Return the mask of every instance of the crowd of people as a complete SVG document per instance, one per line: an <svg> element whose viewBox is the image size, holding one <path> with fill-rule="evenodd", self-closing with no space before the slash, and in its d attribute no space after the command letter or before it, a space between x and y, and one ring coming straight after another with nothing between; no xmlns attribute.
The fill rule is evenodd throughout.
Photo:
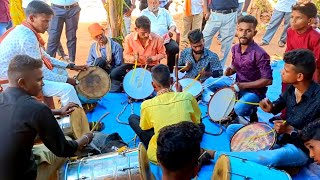
<svg viewBox="0 0 320 180"><path fill-rule="evenodd" d="M67 70L85 71L90 66L99 66L111 76L111 92L123 92L122 82L128 71L138 66L145 67L151 71L152 85L156 93L154 97L142 102L140 116L133 114L128 119L129 124L146 148L149 160L160 165L163 171L163 179L190 179L196 176L202 165L209 163L213 159L218 159L221 154L239 157L263 165L275 167L301 167L314 163L320 165L320 84L320 44L319 17L316 5L310 1L290 0L279 0L275 5L273 15L260 44L253 39L257 33L258 20L246 12L251 0L184 0L184 7L182 39L178 42L172 38L177 34L177 26L168 9L172 1L164 0L140 0L141 15L134 21L135 27L131 28L131 13L135 8L135 0L128 0L124 9L125 37L122 45L114 41L99 23L94 23L88 26L88 31L95 42L90 47L86 65L76 65L77 32L80 13L81 9L77 0L51 0L50 5L43 1L23 1L22 12L25 19L19 23L10 13L9 0L0 0L0 114L3 123L0 129L0 134L5 140L0 149L0 177L6 179L37 179L37 170L32 149L37 134L48 149L57 157L70 157L93 140L94 134L90 132L75 140L67 140L55 119L54 114L70 114L75 106L82 107L75 88L78 82L68 75ZM175 64L181 66L186 78L198 80L206 87L202 94L202 102L208 102L212 94L222 88L229 87L237 94L239 101L235 103L234 112L224 120L234 122L225 130L230 139L243 125L233 121L238 117L249 117L250 123L258 122L257 103L263 111L277 115L270 120L281 139L272 149L255 152L226 152L204 149L199 146L206 128L201 119L201 113L196 97L183 91L181 85L177 82L176 93L172 89L172 79L170 74L175 71ZM285 64L281 72L282 84L282 92L278 99L272 102L266 97L267 87L273 83L273 79L269 53L262 48L269 43L284 19L284 30L278 42L278 47L286 47L283 59ZM61 98L62 110L52 110L32 97L40 94L50 97L55 96ZM210 50L213 37L217 34L221 44L221 51L219 55ZM66 32L68 55L61 48L60 40L64 24ZM47 47L41 35L47 31L49 35ZM232 54L231 65L225 66L230 50ZM232 41L236 35L239 43L232 46ZM63 61L56 59L56 53L60 53ZM108 2L101 0L104 5Z"/></svg>

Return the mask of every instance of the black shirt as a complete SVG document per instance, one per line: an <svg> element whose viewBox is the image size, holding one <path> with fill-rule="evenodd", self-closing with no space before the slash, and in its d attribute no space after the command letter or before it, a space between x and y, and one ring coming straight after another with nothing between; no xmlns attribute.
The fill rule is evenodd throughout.
<svg viewBox="0 0 320 180"><path fill-rule="evenodd" d="M52 111L45 105L39 102L22 90L18 88L8 88L2 93L0 93L0 137L1 141L0 150L0 179L36 179L36 167L32 151L32 149L36 135L39 134L40 138L49 150L51 150L56 155L60 157L66 157L73 156L78 147L77 141L67 141L64 136L64 135L52 113Z"/></svg>

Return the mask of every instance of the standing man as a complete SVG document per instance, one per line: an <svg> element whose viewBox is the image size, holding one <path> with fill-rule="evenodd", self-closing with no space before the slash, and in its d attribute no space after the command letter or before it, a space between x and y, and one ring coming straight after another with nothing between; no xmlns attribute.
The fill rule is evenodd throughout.
<svg viewBox="0 0 320 180"><path fill-rule="evenodd" d="M9 8L9 0L0 0L0 38L5 32L5 31L9 29L12 25L12 24Z"/></svg>
<svg viewBox="0 0 320 180"><path fill-rule="evenodd" d="M204 39L206 48L210 49L211 44L213 38L218 31L220 31L221 39L221 44L222 44L221 48L220 61L222 66L224 67L228 55L231 48L233 38L235 34L236 30L237 18L238 4L238 0L213 0L208 4L208 0L204 0L204 8L205 18L207 21L203 31Z"/></svg>
<svg viewBox="0 0 320 180"><path fill-rule="evenodd" d="M166 50L166 52L168 55L168 65L170 70L172 71L173 69L174 64L175 60L175 55L180 52L179 51L179 47L176 41L173 40L172 37L176 32L176 25L174 21L172 16L169 11L163 8L160 8L159 0L148 0L148 8L144 9L141 13L141 15L143 15L149 18L152 23L151 24L151 32L152 32L159 35L159 36L163 37Z"/></svg>
<svg viewBox="0 0 320 180"><path fill-rule="evenodd" d="M70 61L75 62L76 53L76 49L77 39L76 34L78 27L78 23L81 9L78 3L79 0L51 0L51 7L54 12L54 15L51 21L50 25L48 43L47 48L47 52L50 56L54 57L57 51L59 45L64 24L66 24L66 29L67 45Z"/></svg>

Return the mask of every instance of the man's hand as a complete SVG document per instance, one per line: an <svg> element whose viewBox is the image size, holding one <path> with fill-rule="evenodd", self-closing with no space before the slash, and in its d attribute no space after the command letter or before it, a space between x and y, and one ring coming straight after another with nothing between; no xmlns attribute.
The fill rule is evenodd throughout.
<svg viewBox="0 0 320 180"><path fill-rule="evenodd" d="M85 134L80 138L75 141L78 143L78 150L83 148L85 146L89 144L92 140L94 136L92 132L90 132Z"/></svg>
<svg viewBox="0 0 320 180"><path fill-rule="evenodd" d="M147 58L147 64L149 64L153 62L152 58L153 57L149 56Z"/></svg>
<svg viewBox="0 0 320 180"><path fill-rule="evenodd" d="M69 69L77 71L83 71L88 69L88 66L86 65L74 65L72 68L72 65Z"/></svg>
<svg viewBox="0 0 320 180"><path fill-rule="evenodd" d="M273 105L268 98L264 98L264 99L260 101L259 105L261 109L265 112L271 113L270 112L272 111Z"/></svg>
<svg viewBox="0 0 320 180"><path fill-rule="evenodd" d="M77 85L77 81L73 78L68 78L67 80L67 84L68 83L74 86Z"/></svg>
<svg viewBox="0 0 320 180"><path fill-rule="evenodd" d="M178 82L175 83L176 92L182 92L182 87L180 83Z"/></svg>
<svg viewBox="0 0 320 180"><path fill-rule="evenodd" d="M209 19L210 15L210 11L206 10L205 12L204 10L204 19L207 21Z"/></svg>
<svg viewBox="0 0 320 180"><path fill-rule="evenodd" d="M68 103L67 105L61 108L60 109L60 115L63 116L67 115L74 111L76 106L77 108L78 106L78 105L74 103Z"/></svg>
<svg viewBox="0 0 320 180"><path fill-rule="evenodd" d="M234 74L235 73L233 69L230 67L228 67L225 71L225 76L230 76Z"/></svg>
<svg viewBox="0 0 320 180"><path fill-rule="evenodd" d="M199 72L201 78L202 77L206 77L208 73L208 71L207 73L204 69Z"/></svg>
<svg viewBox="0 0 320 180"><path fill-rule="evenodd" d="M275 120L274 123L274 127L275 131L279 134L286 134L284 133L290 134L294 129L294 128L286 123L285 122L284 120Z"/></svg>
<svg viewBox="0 0 320 180"><path fill-rule="evenodd" d="M179 71L184 72L188 72L192 67L192 63L191 62L187 62L185 66L186 67L184 67Z"/></svg>

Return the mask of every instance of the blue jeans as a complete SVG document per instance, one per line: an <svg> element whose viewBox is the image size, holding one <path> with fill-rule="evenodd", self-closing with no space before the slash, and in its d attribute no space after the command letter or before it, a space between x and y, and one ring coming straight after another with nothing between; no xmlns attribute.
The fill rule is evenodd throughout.
<svg viewBox="0 0 320 180"><path fill-rule="evenodd" d="M260 102L261 98L259 98L259 96L254 93L250 92L243 90L245 91L241 91L238 93L239 101L241 102L237 102L234 107L234 109L235 113L239 116L250 116L252 113L257 111L257 107L253 105L243 103L243 102L247 102L258 103Z"/></svg>
<svg viewBox="0 0 320 180"><path fill-rule="evenodd" d="M284 28L279 41L286 43L287 35L287 30L290 26L290 22L291 12L283 12L275 10L274 10L269 24L267 28L267 30L262 40L264 43L269 44L271 40L275 34L283 19L284 19Z"/></svg>
<svg viewBox="0 0 320 180"><path fill-rule="evenodd" d="M221 37L221 55L224 56L220 60L222 67L224 67L227 57L231 48L232 42L236 31L237 13L237 12L226 14L212 12L203 30L203 34L206 48L210 49L210 47L214 36L219 30Z"/></svg>
<svg viewBox="0 0 320 180"><path fill-rule="evenodd" d="M12 27L12 21L11 20L8 22L0 22L0 37L10 28Z"/></svg>
<svg viewBox="0 0 320 180"><path fill-rule="evenodd" d="M292 144L287 144L283 146L277 146L272 150L267 150L255 152L228 152L216 151L214 159L215 158L216 159L222 154L224 154L228 155L246 159L253 162L267 166L283 166L287 167L290 166L294 167L297 166L302 166L306 164L308 160L308 157L303 151ZM227 135L228 135L230 139L243 125L239 124L231 124L233 125L229 125L226 131Z"/></svg>

